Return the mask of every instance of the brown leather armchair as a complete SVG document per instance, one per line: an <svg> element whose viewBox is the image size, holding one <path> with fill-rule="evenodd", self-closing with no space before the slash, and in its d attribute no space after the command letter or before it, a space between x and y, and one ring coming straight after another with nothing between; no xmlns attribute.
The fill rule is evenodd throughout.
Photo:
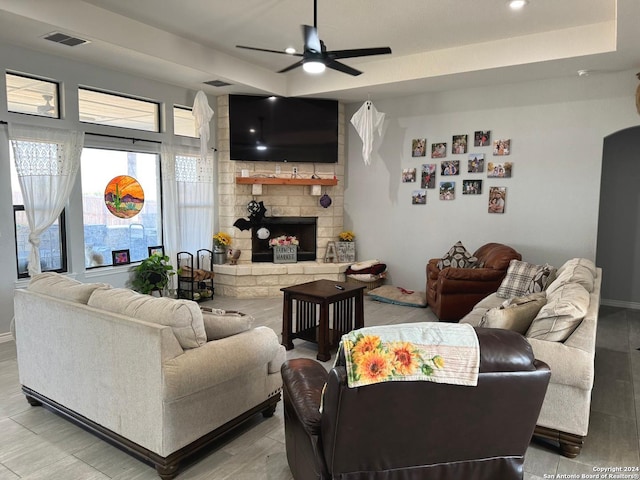
<svg viewBox="0 0 640 480"><path fill-rule="evenodd" d="M531 347L524 337L513 331L477 328L480 347L480 371L477 387L442 384L424 381L381 383L348 389L344 364L338 358L338 364L329 372L315 360L301 358L287 361L282 367L284 398L285 432L287 459L295 480L330 479L353 480L471 479L478 480L522 480L524 459L546 391L550 376L548 365L534 359ZM319 411L322 389L326 382L322 412Z"/></svg>
<svg viewBox="0 0 640 480"><path fill-rule="evenodd" d="M473 309L474 305L487 296L497 290L506 274L509 264L512 259L522 260L522 255L509 246L497 243L488 243L478 249L473 255L483 264L483 268L445 268L441 271L438 267L439 258L429 260L426 270L427 282L426 288L427 294L427 303L438 318L444 321L458 321Z"/></svg>

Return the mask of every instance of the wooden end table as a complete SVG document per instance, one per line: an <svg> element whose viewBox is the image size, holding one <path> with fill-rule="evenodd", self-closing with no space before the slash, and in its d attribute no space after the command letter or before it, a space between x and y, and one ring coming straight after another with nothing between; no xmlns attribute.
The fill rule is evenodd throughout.
<svg viewBox="0 0 640 480"><path fill-rule="evenodd" d="M283 306L283 320L282 343L288 351L294 348L293 339L298 338L304 339L318 344L317 360L326 361L330 359L330 348L337 345L342 335L354 329L362 328L364 324L363 291L367 287L347 283L327 280L319 280L280 289L284 293ZM295 309L296 331L291 331ZM330 305L334 306L332 312L332 328L330 328Z"/></svg>

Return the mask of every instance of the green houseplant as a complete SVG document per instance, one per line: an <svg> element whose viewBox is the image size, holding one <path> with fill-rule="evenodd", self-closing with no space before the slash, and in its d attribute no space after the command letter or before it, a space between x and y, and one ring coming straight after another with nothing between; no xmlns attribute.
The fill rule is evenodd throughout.
<svg viewBox="0 0 640 480"><path fill-rule="evenodd" d="M131 284L134 290L144 294L150 294L153 290L158 290L162 291L168 284L170 277L175 274L174 267L169 263L169 257L157 254L153 254L132 269L134 275Z"/></svg>

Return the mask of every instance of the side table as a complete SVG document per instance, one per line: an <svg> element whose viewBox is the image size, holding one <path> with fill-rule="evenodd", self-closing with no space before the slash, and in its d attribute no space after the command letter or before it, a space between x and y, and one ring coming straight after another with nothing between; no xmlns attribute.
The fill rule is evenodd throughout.
<svg viewBox="0 0 640 480"><path fill-rule="evenodd" d="M327 280L319 280L280 289L284 293L283 306L283 320L282 343L288 351L294 348L293 339L301 338L318 344L317 360L326 361L330 359L330 348L337 345L342 335L354 329L362 328L364 324L363 292L367 286L354 285L346 283ZM296 318L295 332L293 332L293 323L294 313ZM330 327L330 316L332 321Z"/></svg>

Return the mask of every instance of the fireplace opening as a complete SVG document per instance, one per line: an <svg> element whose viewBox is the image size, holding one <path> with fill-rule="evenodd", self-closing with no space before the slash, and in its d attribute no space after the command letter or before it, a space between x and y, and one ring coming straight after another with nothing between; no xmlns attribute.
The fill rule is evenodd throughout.
<svg viewBox="0 0 640 480"><path fill-rule="evenodd" d="M257 237L256 233L257 229L253 229L252 234L252 262L273 262L273 251L269 246L269 239L282 235L295 236L299 242L299 246L297 254L298 261L316 261L317 237L317 217L264 217L262 225L270 231L270 235L268 239L262 240Z"/></svg>

